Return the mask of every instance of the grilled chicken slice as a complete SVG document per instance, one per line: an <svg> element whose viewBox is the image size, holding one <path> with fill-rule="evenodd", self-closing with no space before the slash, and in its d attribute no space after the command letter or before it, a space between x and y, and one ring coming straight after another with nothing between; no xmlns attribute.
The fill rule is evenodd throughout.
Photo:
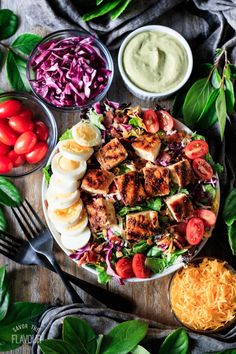
<svg viewBox="0 0 236 354"><path fill-rule="evenodd" d="M134 213L126 215L126 224L125 235L127 240L131 240L135 241L141 239L145 239L156 234L159 227L158 218L158 213L155 211L145 211L143 212Z"/></svg>
<svg viewBox="0 0 236 354"><path fill-rule="evenodd" d="M178 162L172 165L168 166L169 172L170 170L170 175L173 182L177 184L181 187L183 187L189 184L190 183L194 182L195 177L194 176L190 162L186 159L183 160Z"/></svg>
<svg viewBox="0 0 236 354"><path fill-rule="evenodd" d="M97 152L96 157L101 166L104 170L109 170L118 165L122 162L127 158L128 154L126 150L117 138L115 138L105 145Z"/></svg>
<svg viewBox="0 0 236 354"><path fill-rule="evenodd" d="M167 168L158 166L152 165L148 163L144 169L143 170L145 182L144 186L146 192L148 196L162 196L167 195L170 193L169 184L169 171Z"/></svg>
<svg viewBox="0 0 236 354"><path fill-rule="evenodd" d="M184 220L193 214L193 206L187 195L183 193L179 193L177 194L172 196L166 199L166 204L172 215L177 222L180 222Z"/></svg>
<svg viewBox="0 0 236 354"><path fill-rule="evenodd" d="M146 160L153 162L155 161L159 153L161 146L161 142L158 136L157 136L145 134L134 140L133 144L132 142L132 146L138 156Z"/></svg>
<svg viewBox="0 0 236 354"><path fill-rule="evenodd" d="M139 173L135 171L131 171L131 172L126 173L116 177L114 180L119 193L121 198L125 205L133 205L138 203L142 201L146 196L146 194L143 185L142 185Z"/></svg>
<svg viewBox="0 0 236 354"><path fill-rule="evenodd" d="M90 225L93 231L97 231L117 224L116 216L115 213L115 209L112 201L111 200L107 200L101 197L94 200L86 205L86 209L88 214L89 220Z"/></svg>
<svg viewBox="0 0 236 354"><path fill-rule="evenodd" d="M86 191L90 193L93 193L105 195L108 194L109 188L112 182L114 177L113 173L104 170L98 169L94 169L87 172L82 181L81 188Z"/></svg>

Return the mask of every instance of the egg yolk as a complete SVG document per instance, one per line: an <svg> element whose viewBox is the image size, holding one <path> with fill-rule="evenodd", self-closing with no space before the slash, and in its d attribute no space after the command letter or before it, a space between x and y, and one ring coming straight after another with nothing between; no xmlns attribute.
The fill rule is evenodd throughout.
<svg viewBox="0 0 236 354"><path fill-rule="evenodd" d="M78 206L80 205L81 201L79 200L78 202L74 204L70 207L63 209L57 209L55 210L55 214L63 218L68 217L76 213Z"/></svg>
<svg viewBox="0 0 236 354"><path fill-rule="evenodd" d="M63 149L69 152L78 152L86 150L90 150L92 148L85 147L78 144L73 140L69 140L71 141L67 141L63 146Z"/></svg>
<svg viewBox="0 0 236 354"><path fill-rule="evenodd" d="M86 123L83 124L82 123L78 129L77 127L76 134L84 140L91 140L96 138L96 132L94 128L90 125Z"/></svg>
<svg viewBox="0 0 236 354"><path fill-rule="evenodd" d="M64 158L66 157L61 156L58 162L59 166L64 170L66 171L70 171L75 169L79 167L79 163L75 161Z"/></svg>

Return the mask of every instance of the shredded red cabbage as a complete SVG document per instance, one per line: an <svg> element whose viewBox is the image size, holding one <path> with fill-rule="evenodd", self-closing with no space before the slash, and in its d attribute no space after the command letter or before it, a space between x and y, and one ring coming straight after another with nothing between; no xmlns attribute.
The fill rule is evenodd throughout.
<svg viewBox="0 0 236 354"><path fill-rule="evenodd" d="M117 282L121 285L124 285L124 283L120 277L117 274L112 267L111 262L112 253L113 245L112 243L109 243L109 247L107 249L106 257L107 271L106 269L107 274L115 278Z"/></svg>
<svg viewBox="0 0 236 354"><path fill-rule="evenodd" d="M103 91L107 84L108 78L112 72L106 68L106 61L102 56L98 48L94 47L94 37L73 37L55 41L50 41L39 46L38 52L32 59L30 64L35 73L35 79L31 81L36 93L41 96L49 102L56 106L62 107L77 106L83 106L96 97Z"/></svg>

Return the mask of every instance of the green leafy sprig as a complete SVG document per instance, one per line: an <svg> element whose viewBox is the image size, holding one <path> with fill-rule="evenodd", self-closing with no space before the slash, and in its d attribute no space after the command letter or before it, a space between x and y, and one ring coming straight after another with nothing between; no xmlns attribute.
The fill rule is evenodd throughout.
<svg viewBox="0 0 236 354"><path fill-rule="evenodd" d="M221 139L223 139L227 117L229 115L233 112L235 104L235 97L233 83L232 81L236 78L236 66L229 62L226 49L217 49L214 65L208 64L207 67L210 71L207 77L202 78L196 81L190 88L187 93L183 103L182 110L184 121L188 126L194 127L196 126L205 129L211 128L217 121L219 125ZM175 100L175 110L177 105Z"/></svg>
<svg viewBox="0 0 236 354"><path fill-rule="evenodd" d="M3 40L7 39L16 33L18 26L19 21L17 16L10 10L6 9L2 9L0 12L0 64L6 64L6 68L7 76L9 83L12 88L17 91L30 91L30 87L27 81L26 76L27 57L35 46L37 45L42 38L40 36L30 33L26 33L19 35L11 44L6 44Z"/></svg>
<svg viewBox="0 0 236 354"><path fill-rule="evenodd" d="M82 18L85 22L93 19L96 18L109 14L112 20L114 20L118 18L126 9L128 7L132 0L112 0L114 1L106 0L95 0L91 5L91 10L85 13Z"/></svg>

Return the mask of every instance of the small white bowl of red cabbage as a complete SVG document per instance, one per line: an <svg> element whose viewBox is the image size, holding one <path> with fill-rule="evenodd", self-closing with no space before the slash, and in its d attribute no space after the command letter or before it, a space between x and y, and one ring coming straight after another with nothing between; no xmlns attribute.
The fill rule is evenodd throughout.
<svg viewBox="0 0 236 354"><path fill-rule="evenodd" d="M111 84L113 77L113 63L112 58L107 48L97 39L86 32L79 30L68 29L54 32L45 37L32 51L28 60L27 67L27 77L34 94L48 105L55 109L70 111L85 108L104 98Z"/></svg>

